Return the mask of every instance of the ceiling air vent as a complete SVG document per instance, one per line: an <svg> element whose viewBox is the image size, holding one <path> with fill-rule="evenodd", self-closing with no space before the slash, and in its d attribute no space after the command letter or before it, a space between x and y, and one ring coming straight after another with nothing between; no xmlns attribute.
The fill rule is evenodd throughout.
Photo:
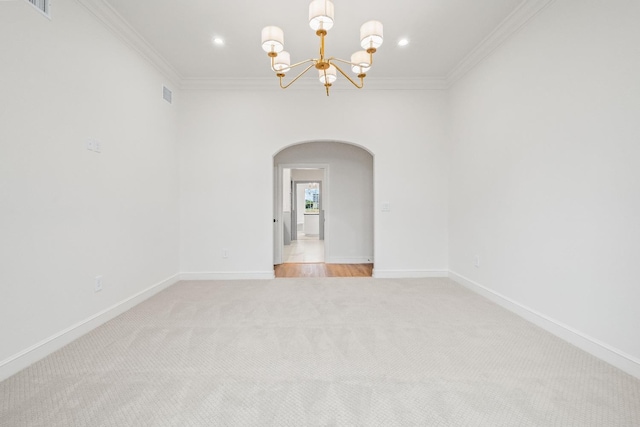
<svg viewBox="0 0 640 427"><path fill-rule="evenodd" d="M163 99L169 103L171 104L172 102L172 91L165 86L163 86Z"/></svg>
<svg viewBox="0 0 640 427"><path fill-rule="evenodd" d="M50 0L26 0L30 3L37 8L48 17L50 16Z"/></svg>

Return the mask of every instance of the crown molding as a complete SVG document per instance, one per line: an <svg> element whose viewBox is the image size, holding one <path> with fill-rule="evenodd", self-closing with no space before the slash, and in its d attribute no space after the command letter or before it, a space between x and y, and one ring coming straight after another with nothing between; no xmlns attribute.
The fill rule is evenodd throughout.
<svg viewBox="0 0 640 427"><path fill-rule="evenodd" d="M181 75L176 71L170 63L166 60L132 27L128 23L125 19L106 2L102 0L75 0L83 6L117 36L155 67L166 77L170 80L172 84L179 87L183 79Z"/></svg>
<svg viewBox="0 0 640 427"><path fill-rule="evenodd" d="M467 73L488 57L501 45L511 37L531 19L556 0L525 0L508 16L459 63L454 68L446 77L447 86L450 87Z"/></svg>
<svg viewBox="0 0 640 427"><path fill-rule="evenodd" d="M218 78L182 79L180 89L187 91L194 91L209 90L213 91L224 90L257 90L272 91L281 90L276 77L267 78L223 79ZM377 90L445 90L449 87L445 78L401 78L393 79L368 77L365 81L365 87L368 91ZM322 86L317 79L300 79L287 90L320 90ZM341 81L330 89L332 91L343 91L356 89L346 81Z"/></svg>
<svg viewBox="0 0 640 427"><path fill-rule="evenodd" d="M187 91L192 91L209 90L213 91L224 90L272 90L279 89L278 83L276 78L184 78L181 81L180 89ZM301 80L293 86L300 84L302 87L309 86L306 80Z"/></svg>
<svg viewBox="0 0 640 427"><path fill-rule="evenodd" d="M105 0L76 0L98 19L117 36L154 66L178 88L184 90L277 90L279 87L275 78L185 78L165 59L116 11ZM368 78L364 86L369 90L447 90L467 73L488 57L531 19L556 0L525 0L507 17L481 42L455 66L453 70L444 77L404 78ZM291 86L290 90L317 90L319 83L314 79L302 79ZM339 84L331 89L336 91L352 89L351 85Z"/></svg>
<svg viewBox="0 0 640 427"><path fill-rule="evenodd" d="M448 89L448 85L446 79L442 77L429 77L407 78L379 78L373 77L366 80L365 85L370 90L444 90Z"/></svg>

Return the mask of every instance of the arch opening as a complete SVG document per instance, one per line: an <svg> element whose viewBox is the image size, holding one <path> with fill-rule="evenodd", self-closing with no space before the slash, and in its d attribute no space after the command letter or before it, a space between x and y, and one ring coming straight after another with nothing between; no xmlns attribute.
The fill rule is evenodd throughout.
<svg viewBox="0 0 640 427"><path fill-rule="evenodd" d="M284 263L283 255L286 246L291 244L296 230L306 225L298 223L299 213L293 214L293 183L296 177L315 176L314 180L322 186L318 216L319 228L324 237L324 263L329 264L374 264L374 157L372 152L359 144L330 140L295 142L288 145L276 153L273 158L274 181L273 204L274 225L273 240L273 254L274 266Z"/></svg>
<svg viewBox="0 0 640 427"><path fill-rule="evenodd" d="M283 152L290 149L294 147L302 146L308 144L329 143L342 144L348 146L352 146L360 149L368 153L373 157L375 157L375 153L364 145L353 142L340 140L326 139L321 139L317 140L300 141L291 143L282 147L273 155L274 159Z"/></svg>

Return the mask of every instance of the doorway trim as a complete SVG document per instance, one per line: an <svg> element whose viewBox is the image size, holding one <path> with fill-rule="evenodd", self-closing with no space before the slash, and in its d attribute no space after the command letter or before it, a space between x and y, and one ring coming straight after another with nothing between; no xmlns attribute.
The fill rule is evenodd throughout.
<svg viewBox="0 0 640 427"><path fill-rule="evenodd" d="M325 163L295 163L291 164L277 164L274 168L274 192L274 209L273 207L274 221L273 264L276 265L282 264L284 245L283 210L283 169L321 169L324 171L322 188L324 193L323 206L325 213L324 233L325 259L327 258L327 253L330 253L330 233L331 229L330 224L330 165ZM329 212L328 216L326 212Z"/></svg>
<svg viewBox="0 0 640 427"><path fill-rule="evenodd" d="M292 193L291 204L292 208L291 227L291 240L293 240L294 230L297 238L297 218L298 214L297 207L298 200L297 185L312 184L318 184L319 188L319 202L318 206L319 210L319 234L318 236L319 240L324 240L324 211L325 201L324 186L322 181L312 180L291 180L292 188ZM294 211L296 218L296 227L293 226L294 222L293 223ZM283 189L284 187L284 181L283 183ZM294 205L296 209L293 209ZM295 193L293 190L295 188Z"/></svg>

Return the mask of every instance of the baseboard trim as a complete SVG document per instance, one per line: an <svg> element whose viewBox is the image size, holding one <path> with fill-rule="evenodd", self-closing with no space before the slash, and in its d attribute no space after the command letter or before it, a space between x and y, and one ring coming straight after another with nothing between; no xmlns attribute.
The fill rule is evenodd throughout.
<svg viewBox="0 0 640 427"><path fill-rule="evenodd" d="M380 278L384 279L391 278L422 278L445 277L449 275L447 270L382 270L374 268L373 273L373 278Z"/></svg>
<svg viewBox="0 0 640 427"><path fill-rule="evenodd" d="M519 303L472 280L453 271L449 271L449 277L457 283L481 295L558 337L596 357L635 377L640 379L640 360L633 357L607 344L589 336L571 327Z"/></svg>
<svg viewBox="0 0 640 427"><path fill-rule="evenodd" d="M109 321L140 303L161 291L178 282L179 275L175 274L124 300L119 302L104 310L59 332L0 362L0 381L6 379L56 351L94 329Z"/></svg>
<svg viewBox="0 0 640 427"><path fill-rule="evenodd" d="M180 280L191 280L195 281L214 280L268 280L276 278L273 270L271 271L236 272L186 272L180 273Z"/></svg>
<svg viewBox="0 0 640 427"><path fill-rule="evenodd" d="M325 259L325 264L369 264L373 263L373 256L367 257L329 257Z"/></svg>

